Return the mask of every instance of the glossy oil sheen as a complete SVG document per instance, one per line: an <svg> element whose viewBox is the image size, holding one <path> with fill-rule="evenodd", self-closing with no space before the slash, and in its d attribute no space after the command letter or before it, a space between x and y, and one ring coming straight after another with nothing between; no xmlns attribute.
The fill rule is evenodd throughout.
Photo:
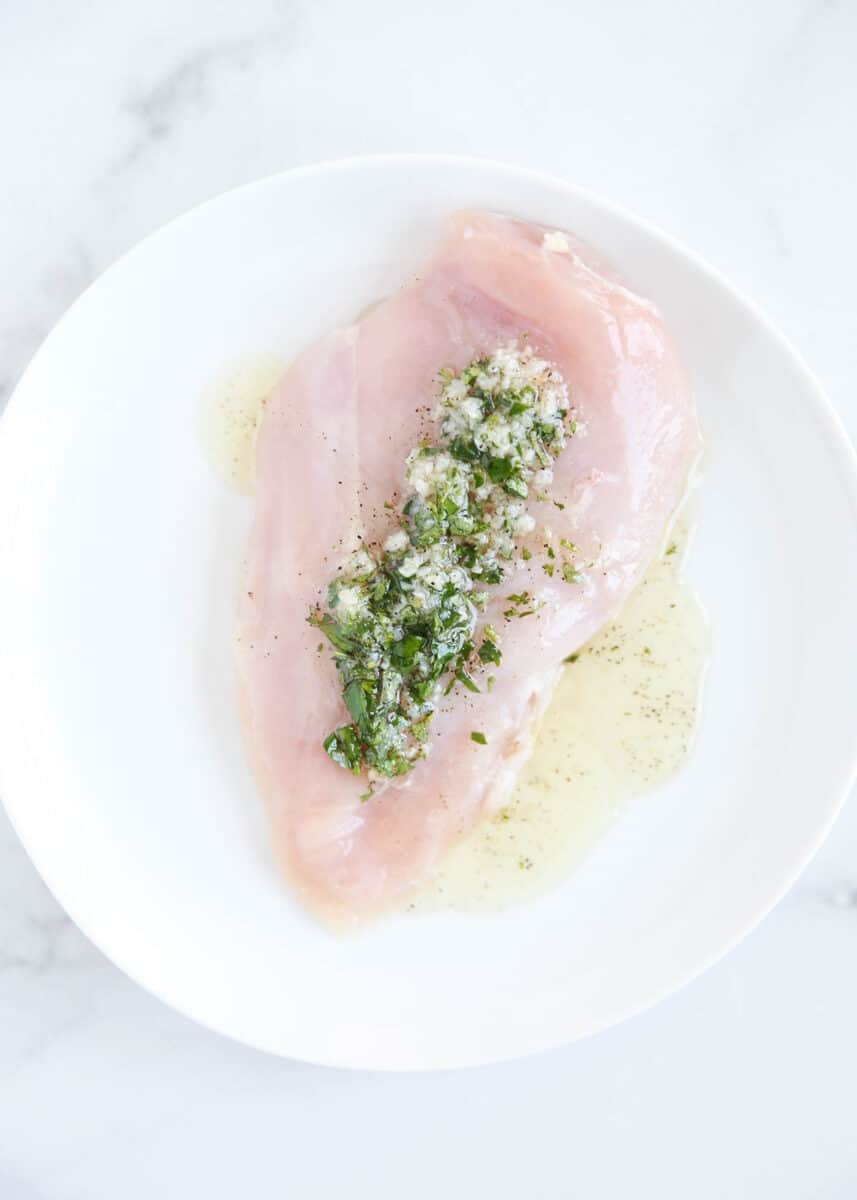
<svg viewBox="0 0 857 1200"><path fill-rule="evenodd" d="M2 800L22 841L57 900L105 955L152 993L204 1025L278 1055L363 1069L439 1069L508 1059L588 1035L652 1004L714 962L770 909L818 846L855 776L857 694L857 460L816 381L772 326L724 280L679 245L603 201L522 169L482 162L423 157L364 160L291 172L226 195L156 233L98 280L63 319L33 360L0 422L0 683ZM690 370L707 447L699 526L688 574L704 598L714 632L704 714L692 754L675 782L629 804L622 821L565 884L538 901L484 918L447 913L380 922L357 938L332 938L303 914L277 876L235 720L231 653L236 568L244 551L251 506L210 471L199 446L199 395L219 364L256 347L293 357L332 322L345 322L426 259L446 213L469 203L522 214L595 243L666 314ZM803 569L806 546L819 570Z"/></svg>
<svg viewBox="0 0 857 1200"><path fill-rule="evenodd" d="M204 451L211 465L232 489L244 495L252 495L255 490L256 439L266 401L285 369L284 361L273 353L243 354L223 368L204 390L201 408L201 433Z"/></svg>
<svg viewBox="0 0 857 1200"><path fill-rule="evenodd" d="M447 854L434 881L408 904L408 911L491 911L510 907L560 884L604 834L626 803L676 772L688 754L697 720L709 642L707 622L700 601L683 579L681 569L689 539L688 520L679 518L662 555L651 567L618 616L564 666L529 758L507 804L478 824ZM279 357L259 354L242 356L223 368L205 391L203 402L203 442L211 464L230 487L247 496L254 492L256 435L268 397L285 367Z"/></svg>
<svg viewBox="0 0 857 1200"><path fill-rule="evenodd" d="M447 854L433 883L407 905L410 912L501 910L549 890L566 878L609 828L626 803L671 776L682 765L691 745L698 715L709 642L705 613L693 590L684 582L681 570L689 540L688 520L680 517L661 557L651 567L620 613L563 668L530 756L507 804L483 820ZM255 439L267 399L285 367L279 357L259 354L242 356L223 368L205 391L203 402L203 440L210 462L230 487L248 496L255 490Z"/></svg>
<svg viewBox="0 0 857 1200"><path fill-rule="evenodd" d="M620 614L581 650L575 661L565 665L539 731L532 756L523 769L508 804L484 820L448 854L434 883L410 906L413 911L485 911L506 908L558 885L575 867L626 805L669 777L681 766L693 742L709 645L708 624L700 602L682 576L681 566L689 534L684 523L667 543L665 554L654 562Z"/></svg>

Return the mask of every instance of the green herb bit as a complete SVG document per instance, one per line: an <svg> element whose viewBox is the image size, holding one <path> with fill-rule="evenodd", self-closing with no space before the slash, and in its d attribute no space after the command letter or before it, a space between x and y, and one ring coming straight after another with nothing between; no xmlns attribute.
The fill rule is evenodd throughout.
<svg viewBox="0 0 857 1200"><path fill-rule="evenodd" d="M515 469L514 465L511 459L503 457L497 457L489 459L487 466L488 476L492 483L498 484L510 479Z"/></svg>
<svg viewBox="0 0 857 1200"><path fill-rule="evenodd" d="M481 690L469 672L465 668L460 668L455 673L455 678L465 686L469 691L480 694Z"/></svg>
<svg viewBox="0 0 857 1200"><path fill-rule="evenodd" d="M555 551L549 544L546 548L547 557L552 560L555 559Z"/></svg>
<svg viewBox="0 0 857 1200"><path fill-rule="evenodd" d="M334 762L356 774L360 774L361 764L361 749L357 734L351 726L342 726L328 735L322 744L325 750Z"/></svg>
<svg viewBox="0 0 857 1200"><path fill-rule="evenodd" d="M470 735L471 740L476 743L483 746L487 745L487 739L484 733L477 731L472 731Z"/></svg>
<svg viewBox="0 0 857 1200"><path fill-rule="evenodd" d="M544 573L550 577L553 577L554 573L555 567L553 563L548 563L543 565L543 569Z"/></svg>
<svg viewBox="0 0 857 1200"><path fill-rule="evenodd" d="M572 664L577 662L580 657L580 653L572 653L563 659L563 663L568 664Z"/></svg>
<svg viewBox="0 0 857 1200"><path fill-rule="evenodd" d="M486 688L488 692L491 692L496 682L496 677L492 674L487 676L486 683Z"/></svg>
<svg viewBox="0 0 857 1200"><path fill-rule="evenodd" d="M560 539L560 545L571 553L575 553L577 551L577 547L575 543L564 537Z"/></svg>
<svg viewBox="0 0 857 1200"><path fill-rule="evenodd" d="M423 743L427 741L429 734L429 728L434 715L433 713L429 713L424 717L415 723L412 728L412 733L415 739L419 743Z"/></svg>
<svg viewBox="0 0 857 1200"><path fill-rule="evenodd" d="M562 567L562 575L565 582L571 584L578 584L583 581L583 577L571 563L564 563Z"/></svg>
<svg viewBox="0 0 857 1200"><path fill-rule="evenodd" d="M502 655L495 639L488 635L486 629L486 636L479 648L478 655L480 659L483 663L491 663L499 665L501 663Z"/></svg>
<svg viewBox="0 0 857 1200"><path fill-rule="evenodd" d="M678 549L678 546L676 542L672 542L669 546L665 552L666 556L672 555L676 553Z"/></svg>
<svg viewBox="0 0 857 1200"><path fill-rule="evenodd" d="M321 632L326 636L335 649L347 653L354 649L355 642L342 625L329 616L315 612L308 618L310 623L318 627Z"/></svg>
<svg viewBox="0 0 857 1200"><path fill-rule="evenodd" d="M491 598L485 589L503 582L505 565L519 555L528 562L534 551L516 545L518 517L537 471L550 465L566 442L567 391L553 367L534 356L532 348L513 344L475 359L458 374L446 366L439 373L442 420L438 436L425 434L407 457L406 472L410 490L383 503L393 527L380 550L363 546L328 584L325 609L320 604L307 617L331 646L350 723L336 728L322 743L332 761L355 773L368 768L371 780L405 775L426 753L432 717L440 695L450 695L457 682L476 694L480 689L473 672L477 667L502 665L497 631L486 625L479 646L474 639L479 612ZM505 617L533 615L539 607L527 591L511 595ZM493 674L486 677L488 690L496 682Z"/></svg>

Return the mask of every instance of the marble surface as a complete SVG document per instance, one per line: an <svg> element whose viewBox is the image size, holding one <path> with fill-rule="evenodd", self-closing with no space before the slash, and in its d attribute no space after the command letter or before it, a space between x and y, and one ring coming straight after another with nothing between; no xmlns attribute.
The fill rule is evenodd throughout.
<svg viewBox="0 0 857 1200"><path fill-rule="evenodd" d="M294 164L370 151L429 150L473 153L516 161L562 175L640 212L701 252L761 304L805 355L857 436L857 361L854 356L857 178L855 146L857 7L848 0L534 1L524 6L474 1L340 0L149 0L145 5L99 0L14 0L0 8L0 279L0 396L5 399L32 352L62 311L111 260L159 224L214 193ZM854 1082L857 1077L857 808L852 804L805 875L761 927L722 963L656 1009L588 1042L517 1064L425 1077L342 1073L271 1059L197 1029L130 983L86 942L52 900L0 814L0 1194L1 1200L205 1197L452 1196L710 1197L849 1200L857 1194Z"/></svg>

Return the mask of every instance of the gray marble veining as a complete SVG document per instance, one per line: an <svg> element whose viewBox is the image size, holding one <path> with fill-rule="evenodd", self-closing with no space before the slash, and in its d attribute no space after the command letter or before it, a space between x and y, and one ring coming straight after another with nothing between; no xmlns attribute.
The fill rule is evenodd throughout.
<svg viewBox="0 0 857 1200"><path fill-rule="evenodd" d="M561 174L639 211L699 250L734 278L781 324L827 386L853 436L857 434L857 361L854 357L857 178L855 147L857 8L845 0L722 0L582 3L535 0L523 9L484 0L416 6L385 0L303 2L154 0L143 6L37 0L0 10L0 125L4 170L0 210L0 406L55 319L111 260L166 219L227 188L300 162L373 150L446 150L511 159ZM547 1195L851 1199L857 1192L852 1090L857 1000L857 815L852 805L792 893L734 954L668 1003L602 1038L527 1063L425 1079L346 1075L273 1061L195 1028L125 980L73 926L39 880L4 816L0 815L0 1197L4 1200L178 1197L354 1196Z"/></svg>

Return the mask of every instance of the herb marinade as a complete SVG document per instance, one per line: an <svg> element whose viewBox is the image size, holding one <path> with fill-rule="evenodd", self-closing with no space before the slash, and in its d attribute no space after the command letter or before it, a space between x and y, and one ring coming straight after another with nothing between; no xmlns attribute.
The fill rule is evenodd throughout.
<svg viewBox="0 0 857 1200"><path fill-rule="evenodd" d="M528 499L548 500L553 463L574 431L565 381L553 365L535 356L525 339L498 347L492 355L475 359L458 376L449 370L440 371L439 434L435 443L425 440L407 455L406 476L410 493L395 515L396 527L376 553L361 549L344 563L327 589L327 608L315 608L309 618L331 642L350 721L330 733L322 744L333 761L357 774L368 769L370 782L407 773L429 751L428 734L438 699L459 684L470 691L481 691L476 675L501 665L502 653L498 631L486 624L477 647L475 635L479 614L510 566L518 566L533 555L518 545L536 526L525 505ZM530 615L537 607L527 592L509 595L505 617ZM555 564L567 584L582 579L571 560ZM485 745L485 735L476 731L472 740ZM555 563L547 562L542 570L553 576ZM564 539L561 544L571 552L576 548Z"/></svg>

